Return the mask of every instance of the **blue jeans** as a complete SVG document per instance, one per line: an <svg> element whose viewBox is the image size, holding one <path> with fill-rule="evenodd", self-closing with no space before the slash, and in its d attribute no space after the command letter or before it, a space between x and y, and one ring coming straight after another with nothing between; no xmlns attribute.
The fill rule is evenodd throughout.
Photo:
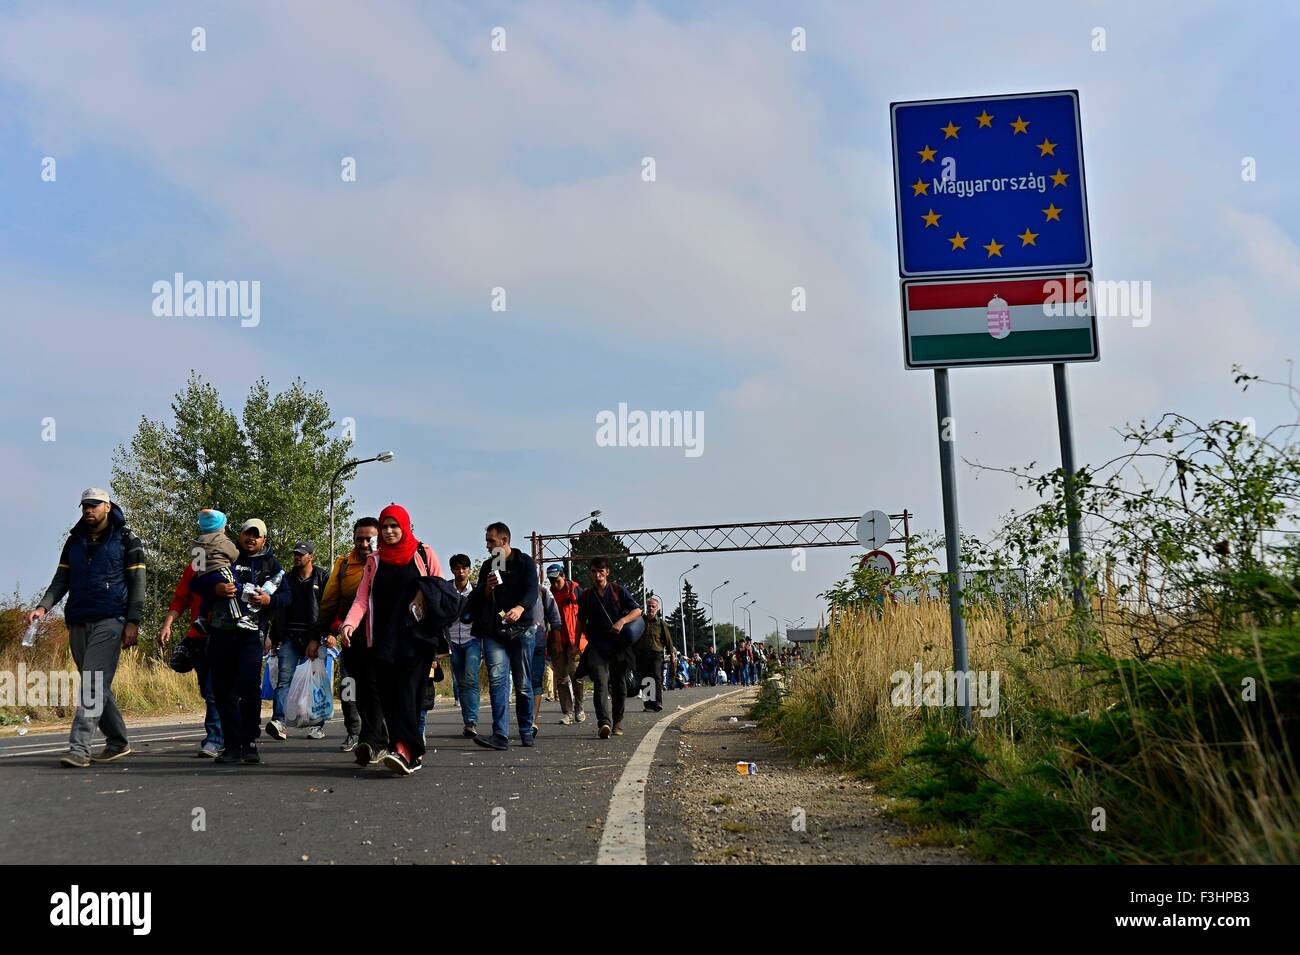
<svg viewBox="0 0 1300 955"><path fill-rule="evenodd" d="M200 691L206 705L204 725L206 735L201 744L201 748L213 751L220 751L224 746L224 740L218 711L212 687L211 671L207 658L206 651L196 660L195 671Z"/></svg>
<svg viewBox="0 0 1300 955"><path fill-rule="evenodd" d="M481 639L474 638L463 644L455 644L451 645L452 675L464 725L477 724L480 699L478 680L483 651Z"/></svg>
<svg viewBox="0 0 1300 955"><path fill-rule="evenodd" d="M294 672L299 663L307 658L304 650L299 649L292 637L285 637L277 651L278 665L277 684L274 697L272 720L284 721L284 704Z"/></svg>
<svg viewBox="0 0 1300 955"><path fill-rule="evenodd" d="M513 678L516 703L516 717L521 734L532 731L533 697L531 667L536 626L532 626L519 637L506 643L499 642L494 637L485 637L481 640L489 676L489 692L491 703L494 735L500 739L509 739L509 684Z"/></svg>
<svg viewBox="0 0 1300 955"><path fill-rule="evenodd" d="M532 696L534 701L543 696L546 659L546 641L534 630L534 647L530 669L532 681Z"/></svg>

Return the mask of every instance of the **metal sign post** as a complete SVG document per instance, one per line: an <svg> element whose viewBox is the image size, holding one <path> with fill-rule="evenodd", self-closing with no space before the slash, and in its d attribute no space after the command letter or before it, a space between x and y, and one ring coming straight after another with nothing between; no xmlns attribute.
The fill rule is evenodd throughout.
<svg viewBox="0 0 1300 955"><path fill-rule="evenodd" d="M1072 590L1077 619L1085 612L1083 585L1084 561L1065 361L1098 361L1099 350L1092 290L1092 260L1083 160L1081 112L1077 90L891 103L891 116L895 199L906 368L934 368L955 669L969 682L967 645L963 614L954 440L948 368L1030 363L1053 364L1067 508ZM968 692L961 712L965 727L972 727Z"/></svg>
<svg viewBox="0 0 1300 955"><path fill-rule="evenodd" d="M960 554L960 531L956 490L955 445L947 369L940 368L934 371L940 459L940 464L949 584L950 619L953 643L955 673L964 674L968 672L968 655L963 608L963 590ZM963 725L968 729L973 729L969 692L963 693L960 706ZM969 691L970 680L965 682Z"/></svg>
<svg viewBox="0 0 1300 955"><path fill-rule="evenodd" d="M1081 509L1075 477L1076 472L1074 456L1073 433L1066 367L1064 363L1055 363L1053 367L1058 425L1067 513L1070 560L1070 578L1074 608L1080 615L1084 614L1087 609L1083 585L1084 563L1081 528Z"/></svg>

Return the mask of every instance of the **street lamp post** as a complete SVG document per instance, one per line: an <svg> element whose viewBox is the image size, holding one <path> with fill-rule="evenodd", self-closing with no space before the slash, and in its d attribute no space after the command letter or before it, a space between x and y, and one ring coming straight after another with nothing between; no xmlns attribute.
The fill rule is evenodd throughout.
<svg viewBox="0 0 1300 955"><path fill-rule="evenodd" d="M699 563L695 563L679 576L679 613L681 625L682 639L682 646L684 651L686 648L686 638L684 596L683 586L685 578L688 574L699 567Z"/></svg>
<svg viewBox="0 0 1300 955"><path fill-rule="evenodd" d="M735 620L736 608L736 602L745 596L749 595L747 591L738 595L733 599L731 607L731 620L733 639L733 651L736 649L737 641L736 637L737 631Z"/></svg>
<svg viewBox="0 0 1300 955"><path fill-rule="evenodd" d="M641 602L643 607L648 611L648 576L646 572L649 556L655 556L668 550L669 544L662 544L656 553L647 555L641 559L642 567L642 589Z"/></svg>
<svg viewBox="0 0 1300 955"><path fill-rule="evenodd" d="M602 513L601 509L596 509L591 511L587 517L581 518L572 523L566 533L566 538L569 537L576 526L586 520L593 520L599 517ZM566 560L566 577L571 580L572 578L572 559L573 543L571 537L569 540L569 556Z"/></svg>
<svg viewBox="0 0 1300 955"><path fill-rule="evenodd" d="M712 652L716 653L716 620L714 608L714 596L718 590L730 584L730 580L726 580L711 591L709 605L710 609L711 627L711 648Z"/></svg>
<svg viewBox="0 0 1300 955"><path fill-rule="evenodd" d="M741 609L745 611L747 616L747 636L752 642L753 636L752 615L749 608L753 606L758 602L754 598L749 604L742 606Z"/></svg>
<svg viewBox="0 0 1300 955"><path fill-rule="evenodd" d="M335 520L334 516L335 498L335 486L339 475L349 468L374 461L387 463L394 459L394 453L390 451L382 451L375 456L363 459L355 459L347 461L336 470L331 478L330 487L329 517L330 521L330 565L332 570L335 558Z"/></svg>

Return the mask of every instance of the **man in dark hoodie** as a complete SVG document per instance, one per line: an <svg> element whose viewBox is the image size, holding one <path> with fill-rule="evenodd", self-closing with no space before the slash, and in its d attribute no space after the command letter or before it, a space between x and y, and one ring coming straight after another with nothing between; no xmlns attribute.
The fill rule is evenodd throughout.
<svg viewBox="0 0 1300 955"><path fill-rule="evenodd" d="M143 543L127 526L121 508L110 500L109 491L90 487L81 496L82 520L72 528L53 578L38 606L28 614L29 625L40 619L67 595L68 599L64 614L69 633L69 645L81 678L81 688L69 740L69 752L61 758L62 765L83 769L91 764L90 747L96 723L107 739L104 750L92 758L96 762L110 762L131 753L124 721L112 693L112 682L122 649L136 645L145 596L145 564Z"/></svg>
<svg viewBox="0 0 1300 955"><path fill-rule="evenodd" d="M260 763L257 741L260 734L261 690L261 664L263 652L271 649L267 633L269 623L276 610L290 603L290 591L284 580L284 571L267 543L267 527L261 519L250 519L241 526L239 538L240 556L231 569L236 583L203 584L198 577L192 583L202 600L202 614L209 623L213 598L240 596L258 618L258 629L209 627L208 656L215 696L225 739L225 749L215 763Z"/></svg>

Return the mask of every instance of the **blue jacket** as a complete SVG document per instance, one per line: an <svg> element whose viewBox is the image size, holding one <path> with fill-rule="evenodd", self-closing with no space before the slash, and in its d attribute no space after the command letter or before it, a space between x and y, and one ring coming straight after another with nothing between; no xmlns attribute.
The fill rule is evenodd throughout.
<svg viewBox="0 0 1300 955"><path fill-rule="evenodd" d="M119 618L138 624L143 613L145 590L145 556L142 542L126 525L124 514L118 504L112 503L107 528L98 540L93 540L82 522L73 527L63 549L57 570L39 605L48 612L67 594L68 598L64 613L67 624L81 624L109 618Z"/></svg>

